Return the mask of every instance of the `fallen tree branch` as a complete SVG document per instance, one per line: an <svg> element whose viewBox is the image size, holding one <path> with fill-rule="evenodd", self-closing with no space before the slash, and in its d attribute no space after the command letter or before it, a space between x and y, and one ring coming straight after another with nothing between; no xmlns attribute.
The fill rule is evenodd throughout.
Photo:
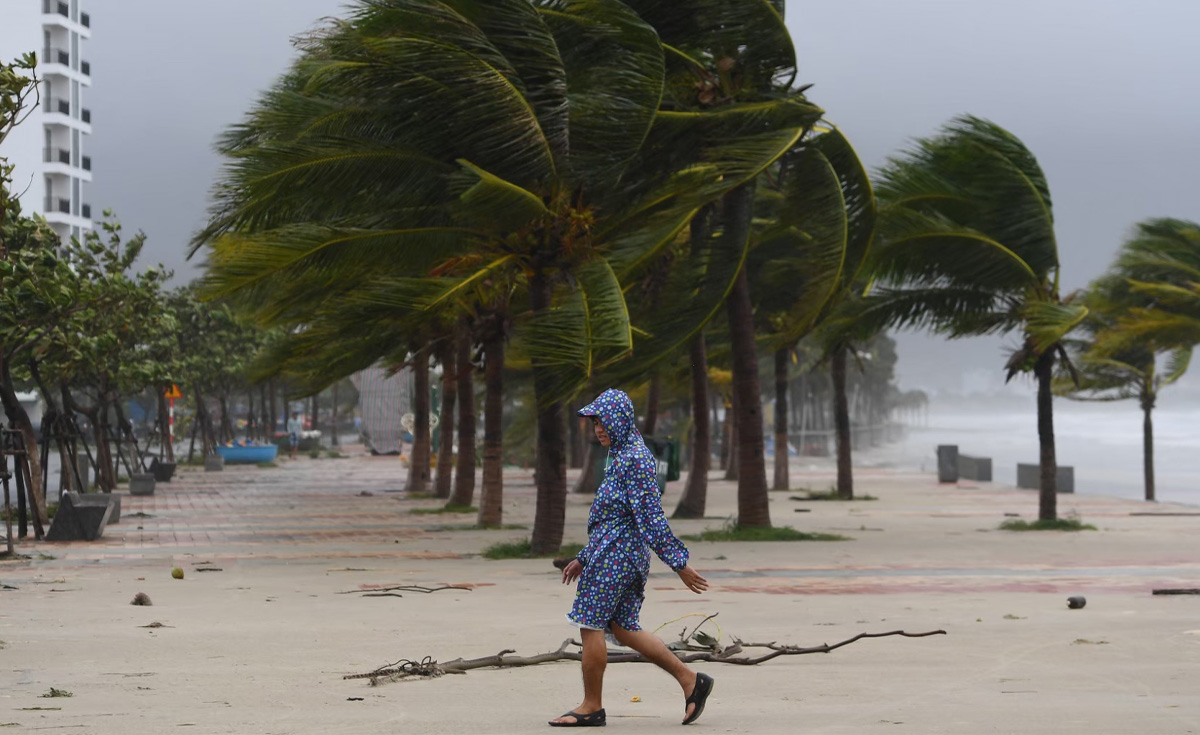
<svg viewBox="0 0 1200 735"><path fill-rule="evenodd" d="M413 678L433 678L447 674L461 674L473 669L488 668L515 668L565 660L579 661L583 658L580 650L581 644L573 639L566 639L556 650L526 657L513 655L516 651L505 649L494 655L471 659L460 658L440 663L427 656L420 663L405 659L367 673L346 675L344 679L369 679L371 685ZM746 643L735 638L732 645L724 647L717 645L705 648L690 643L699 627L683 641L687 648L673 651L680 660L686 663L702 661L738 665L756 665L780 656L827 653L865 638L876 638L898 636L914 638L946 634L944 629L912 634L901 630L878 633L861 633L838 643L807 647L769 643ZM607 663L649 663L637 652L609 650ZM739 656L747 649L767 649L764 654Z"/></svg>
<svg viewBox="0 0 1200 735"><path fill-rule="evenodd" d="M414 592L429 594L437 591L450 590L472 591L471 587L448 585L432 588L416 585L400 585L385 587L371 587L339 592L335 594L361 594L365 597L389 596L402 597L402 595L396 594L386 595L382 593L392 593L397 591Z"/></svg>

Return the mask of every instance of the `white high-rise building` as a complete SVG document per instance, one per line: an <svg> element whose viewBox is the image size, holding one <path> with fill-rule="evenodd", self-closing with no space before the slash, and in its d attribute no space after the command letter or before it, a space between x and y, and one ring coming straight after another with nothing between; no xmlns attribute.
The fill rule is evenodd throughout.
<svg viewBox="0 0 1200 735"><path fill-rule="evenodd" d="M7 64L27 52L36 52L38 57L36 72L40 82L40 103L33 113L4 140L0 153L15 165L12 184L13 194L19 197L24 214L41 213L65 242L93 227L89 188L92 178L92 162L87 153L87 140L92 130L91 112L86 105L84 94L91 84L91 71L84 45L91 35L89 14L80 8L81 0L0 0L0 55Z"/></svg>

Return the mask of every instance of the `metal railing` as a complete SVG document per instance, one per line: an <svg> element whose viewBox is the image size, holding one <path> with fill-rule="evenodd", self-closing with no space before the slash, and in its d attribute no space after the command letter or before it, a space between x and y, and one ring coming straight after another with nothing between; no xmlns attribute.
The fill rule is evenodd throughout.
<svg viewBox="0 0 1200 735"><path fill-rule="evenodd" d="M91 205L86 203L81 205L81 213L83 218L87 219L91 219Z"/></svg>
<svg viewBox="0 0 1200 735"><path fill-rule="evenodd" d="M49 47L45 47L42 54L45 63L55 63L70 66L70 56L69 52L59 49Z"/></svg>
<svg viewBox="0 0 1200 735"><path fill-rule="evenodd" d="M91 123L91 110L87 108L81 108L81 118L82 122L89 124Z"/></svg>
<svg viewBox="0 0 1200 735"><path fill-rule="evenodd" d="M44 162L51 163L63 163L69 165L71 161L71 155L68 149L52 148L44 148Z"/></svg>
<svg viewBox="0 0 1200 735"><path fill-rule="evenodd" d="M81 73L85 76L90 76L90 71L91 69L89 61L80 61L80 69Z"/></svg>
<svg viewBox="0 0 1200 735"><path fill-rule="evenodd" d="M85 12L80 12L80 23L85 27L90 28L90 15Z"/></svg>
<svg viewBox="0 0 1200 735"><path fill-rule="evenodd" d="M82 168L87 171L91 171L92 165L90 156L83 156L81 160L82 160Z"/></svg>
<svg viewBox="0 0 1200 735"><path fill-rule="evenodd" d="M58 14L68 18L70 17L70 9L68 3L55 0L43 0L43 14Z"/></svg>
<svg viewBox="0 0 1200 735"><path fill-rule="evenodd" d="M53 212L57 212L66 214L70 214L71 209L70 204L70 200L51 196L45 198L45 206L44 208L47 213Z"/></svg>
<svg viewBox="0 0 1200 735"><path fill-rule="evenodd" d="M62 99L54 99L49 102L48 107L48 111L52 113L60 113L66 115L70 115L70 105L69 101Z"/></svg>

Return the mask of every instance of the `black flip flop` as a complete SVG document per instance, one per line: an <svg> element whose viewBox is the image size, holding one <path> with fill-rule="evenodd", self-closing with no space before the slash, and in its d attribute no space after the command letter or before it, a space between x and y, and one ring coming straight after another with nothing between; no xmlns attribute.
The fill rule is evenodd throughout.
<svg viewBox="0 0 1200 735"><path fill-rule="evenodd" d="M597 727L606 726L606 716L604 708L595 712L586 714L582 714L572 711L559 716L562 717L574 717L576 721L571 723L549 721L548 724L553 727Z"/></svg>
<svg viewBox="0 0 1200 735"><path fill-rule="evenodd" d="M714 689L715 685L714 679L706 674L702 673L698 673L696 683L692 693L685 701L685 713L689 704L695 704L692 714L686 717L681 724L686 725L691 723L698 719L703 711L707 700Z"/></svg>

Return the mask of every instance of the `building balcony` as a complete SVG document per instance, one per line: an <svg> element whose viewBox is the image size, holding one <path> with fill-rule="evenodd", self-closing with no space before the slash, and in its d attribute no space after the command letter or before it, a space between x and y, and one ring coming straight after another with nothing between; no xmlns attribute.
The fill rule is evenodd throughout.
<svg viewBox="0 0 1200 735"><path fill-rule="evenodd" d="M54 113L70 116L70 102L64 99L54 99L49 101L47 108L47 112Z"/></svg>
<svg viewBox="0 0 1200 735"><path fill-rule="evenodd" d="M90 156L82 156L81 158L82 168L86 171L91 171L92 167L92 162Z"/></svg>
<svg viewBox="0 0 1200 735"><path fill-rule="evenodd" d="M91 110L88 108L81 108L81 113L80 118L83 123L91 125Z"/></svg>
<svg viewBox="0 0 1200 735"><path fill-rule="evenodd" d="M70 17L70 8L69 3L61 0L43 0L43 14L49 15L56 14L69 19Z"/></svg>
<svg viewBox="0 0 1200 735"><path fill-rule="evenodd" d="M91 219L91 205L86 203L81 204L81 216L85 219Z"/></svg>
<svg viewBox="0 0 1200 735"><path fill-rule="evenodd" d="M80 72L86 77L90 77L91 73L90 61L82 60L80 62Z"/></svg>
<svg viewBox="0 0 1200 735"><path fill-rule="evenodd" d="M71 200L57 197L47 196L44 205L45 214L63 214L70 215L71 211Z"/></svg>
<svg viewBox="0 0 1200 735"><path fill-rule="evenodd" d="M78 20L72 19L70 7L70 3L63 0L43 0L42 6L43 18L43 25L56 26L76 31L84 38L90 38L90 16L86 13L79 13Z"/></svg>
<svg viewBox="0 0 1200 735"><path fill-rule="evenodd" d="M42 54L42 60L43 67L41 70L44 75L52 75L71 76L70 59L70 54L60 49L50 48L44 48Z"/></svg>
<svg viewBox="0 0 1200 735"><path fill-rule="evenodd" d="M49 147L44 149L44 156L43 161L47 163L58 163L70 165L71 161L71 156L70 151L66 149Z"/></svg>

